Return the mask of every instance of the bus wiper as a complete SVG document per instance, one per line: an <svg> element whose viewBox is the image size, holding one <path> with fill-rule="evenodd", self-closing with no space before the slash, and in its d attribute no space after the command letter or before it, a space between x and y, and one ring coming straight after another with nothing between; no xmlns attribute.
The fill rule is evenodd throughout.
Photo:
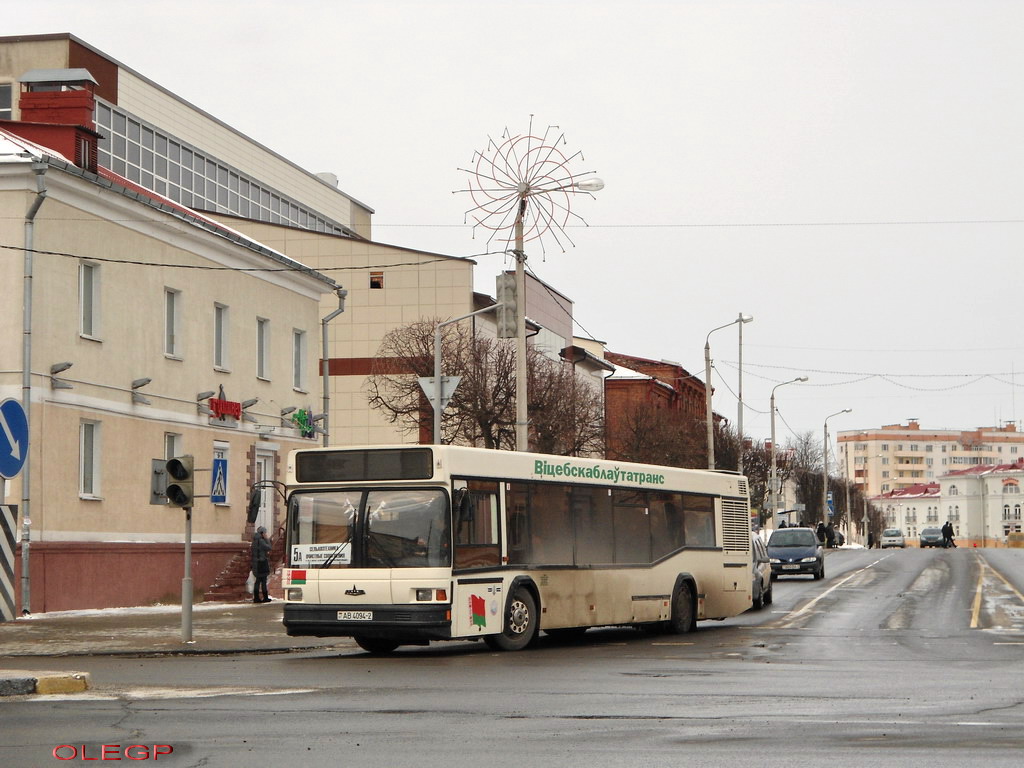
<svg viewBox="0 0 1024 768"><path fill-rule="evenodd" d="M321 569L325 568L331 565L334 561L340 554L343 548L348 542L342 542L328 557L318 568Z"/></svg>

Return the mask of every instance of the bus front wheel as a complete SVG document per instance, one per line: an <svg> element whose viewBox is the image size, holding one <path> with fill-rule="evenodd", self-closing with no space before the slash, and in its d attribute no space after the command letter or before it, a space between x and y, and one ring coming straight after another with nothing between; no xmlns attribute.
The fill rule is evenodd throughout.
<svg viewBox="0 0 1024 768"><path fill-rule="evenodd" d="M382 638L359 636L354 636L353 639L359 647L370 653L379 654L386 654L395 650L401 644L397 642L386 638Z"/></svg>
<svg viewBox="0 0 1024 768"><path fill-rule="evenodd" d="M672 601L671 618L669 623L671 632L675 634L683 634L692 630L695 625L692 590L690 583L684 582L678 588Z"/></svg>
<svg viewBox="0 0 1024 768"><path fill-rule="evenodd" d="M517 589L513 593L508 603L504 619L504 630L498 634L488 635L484 638L489 647L495 650L510 651L521 650L530 644L536 636L538 627L536 603L531 593L523 589Z"/></svg>

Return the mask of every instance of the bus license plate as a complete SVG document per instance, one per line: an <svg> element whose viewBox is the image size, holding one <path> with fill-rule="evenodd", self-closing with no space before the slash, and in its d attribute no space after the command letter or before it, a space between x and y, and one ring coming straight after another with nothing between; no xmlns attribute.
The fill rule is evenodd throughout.
<svg viewBox="0 0 1024 768"><path fill-rule="evenodd" d="M337 621L373 621L373 611L337 611Z"/></svg>
<svg viewBox="0 0 1024 768"><path fill-rule="evenodd" d="M787 570L797 570L801 567L798 565L784 565L783 564L782 569Z"/></svg>

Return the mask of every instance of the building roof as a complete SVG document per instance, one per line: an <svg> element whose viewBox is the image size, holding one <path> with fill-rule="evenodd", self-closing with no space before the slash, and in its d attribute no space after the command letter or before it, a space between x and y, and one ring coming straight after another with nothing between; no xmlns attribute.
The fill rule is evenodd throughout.
<svg viewBox="0 0 1024 768"><path fill-rule="evenodd" d="M223 127L237 136L271 155L302 173L310 176L373 215L374 209L331 183L316 173L310 171L264 145L218 118L186 100L182 97L73 34L67 33L45 33L47 34L0 36L0 43L14 42L18 43L31 42L67 41L78 45L118 68L130 73L151 87L160 91L168 97Z"/></svg>
<svg viewBox="0 0 1024 768"><path fill-rule="evenodd" d="M86 68L73 68L71 69L36 69L28 71L18 78L20 83L64 83L91 82L98 85L98 82Z"/></svg>
<svg viewBox="0 0 1024 768"><path fill-rule="evenodd" d="M586 362L598 368L613 372L617 369L615 366L604 359L597 356L582 347L574 345L570 345L561 350L559 354L564 360L574 363L579 363Z"/></svg>
<svg viewBox="0 0 1024 768"><path fill-rule="evenodd" d="M136 184L104 168L97 174L76 166L60 153L23 138L0 127L0 163L16 163L27 164L44 163L135 200L147 206L164 212L266 257L289 268L325 283L333 289L338 286L333 279L206 216Z"/></svg>
<svg viewBox="0 0 1024 768"><path fill-rule="evenodd" d="M940 494L940 487L939 483L920 483L889 491L873 498L876 500L901 500L923 498L938 498Z"/></svg>
<svg viewBox="0 0 1024 768"><path fill-rule="evenodd" d="M956 470L952 470L943 474L942 478L973 476L977 476L1000 473L1015 472L1024 472L1024 457L1011 463L1003 464L986 464L976 465Z"/></svg>

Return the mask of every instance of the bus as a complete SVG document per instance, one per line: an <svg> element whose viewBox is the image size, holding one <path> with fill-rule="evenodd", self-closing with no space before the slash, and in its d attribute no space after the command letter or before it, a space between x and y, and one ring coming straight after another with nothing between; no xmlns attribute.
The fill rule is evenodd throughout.
<svg viewBox="0 0 1024 768"><path fill-rule="evenodd" d="M541 631L551 635L577 634L598 626L634 626L675 633L692 631L698 620L730 618L751 607L752 578L750 510L746 479L736 473L694 470L602 460L440 445L297 449L289 454L286 475L286 567L282 570L283 624L289 636L349 637L370 653L388 653L402 645L461 639L485 641L491 648L512 651L531 645Z"/></svg>

